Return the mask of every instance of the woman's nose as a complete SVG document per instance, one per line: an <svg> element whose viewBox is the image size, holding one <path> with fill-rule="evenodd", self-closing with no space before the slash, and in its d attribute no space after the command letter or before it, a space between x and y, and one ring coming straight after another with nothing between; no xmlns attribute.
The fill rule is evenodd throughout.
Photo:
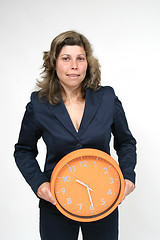
<svg viewBox="0 0 160 240"><path fill-rule="evenodd" d="M77 69L78 67L77 61L75 60L73 60L72 63L71 68L73 69Z"/></svg>

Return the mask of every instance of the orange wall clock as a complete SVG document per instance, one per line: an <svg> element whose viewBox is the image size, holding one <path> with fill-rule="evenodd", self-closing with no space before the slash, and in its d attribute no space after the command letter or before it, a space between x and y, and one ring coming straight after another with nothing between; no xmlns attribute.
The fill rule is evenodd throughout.
<svg viewBox="0 0 160 240"><path fill-rule="evenodd" d="M56 206L60 212L69 218L78 221L85 222L89 222L99 220L105 217L115 210L121 201L123 196L124 190L124 179L121 171L118 164L116 162L111 156L104 152L96 149L87 148L85 149L80 149L72 152L63 157L57 164L54 169L52 173L50 185L51 187L51 192L53 196L56 200Z"/></svg>

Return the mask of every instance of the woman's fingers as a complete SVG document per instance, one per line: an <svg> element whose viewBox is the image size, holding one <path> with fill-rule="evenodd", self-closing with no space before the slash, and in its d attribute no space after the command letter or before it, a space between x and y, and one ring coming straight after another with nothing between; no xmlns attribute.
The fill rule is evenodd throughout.
<svg viewBox="0 0 160 240"><path fill-rule="evenodd" d="M125 179L125 185L124 194L122 200L123 201L127 195L129 195L135 188L135 184L134 186L133 182L129 181L131 180Z"/></svg>
<svg viewBox="0 0 160 240"><path fill-rule="evenodd" d="M39 197L45 200L51 202L54 206L56 203L56 201L53 197L50 191L50 183L48 182L44 182L43 185L42 183L38 189L37 193L38 197Z"/></svg>

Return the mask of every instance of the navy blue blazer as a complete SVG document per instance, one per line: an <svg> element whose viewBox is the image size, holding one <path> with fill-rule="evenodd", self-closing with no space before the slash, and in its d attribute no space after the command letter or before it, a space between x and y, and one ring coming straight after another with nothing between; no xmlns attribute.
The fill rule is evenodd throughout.
<svg viewBox="0 0 160 240"><path fill-rule="evenodd" d="M51 174L55 166L60 159L68 153L81 148L93 148L98 149L110 154L110 146L111 133L114 137L114 147L117 153L120 167L125 178L135 182L135 174L134 170L136 162L136 142L129 129L128 126L124 111L120 102L111 87L101 87L97 92L87 88L85 102L85 109L78 133L77 132L70 118L63 101L55 105L50 105L44 98L43 102L39 100L38 92L33 92L31 96L31 101L27 104L26 109L22 123L20 132L18 142L15 146L15 150L14 154L17 165L26 180L36 194L38 188L43 182L50 181ZM38 153L37 141L42 137L46 145L47 152L44 171L41 171L38 163L36 157Z"/></svg>

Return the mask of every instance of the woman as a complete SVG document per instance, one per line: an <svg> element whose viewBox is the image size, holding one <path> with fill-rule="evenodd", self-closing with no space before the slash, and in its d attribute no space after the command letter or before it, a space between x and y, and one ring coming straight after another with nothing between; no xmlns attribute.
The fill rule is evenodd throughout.
<svg viewBox="0 0 160 240"><path fill-rule="evenodd" d="M37 83L41 91L32 93L30 103L28 103L22 124L18 142L15 146L15 158L18 167L29 184L35 193L40 199L40 232L42 240L49 240L53 239L58 240L76 240L78 237L79 227L81 227L84 240L114 240L118 239L118 211L117 209L107 217L101 220L95 222L87 223L73 221L67 218L60 213L55 206L56 202L50 191L50 179L53 169L59 160L68 153L80 148L95 148L110 154L109 145L112 132L114 139L114 146L117 152L119 159L119 164L125 179L125 189L123 199L133 191L135 182L135 174L134 170L136 162L136 142L129 129L122 106L111 87L100 87L100 67L98 61L93 56L90 44L84 36L74 31L68 31L59 35L52 41L50 51L44 53L44 62L43 81ZM37 141L42 137L46 145L47 151L44 173L41 171L36 158L38 153L37 146Z"/></svg>

